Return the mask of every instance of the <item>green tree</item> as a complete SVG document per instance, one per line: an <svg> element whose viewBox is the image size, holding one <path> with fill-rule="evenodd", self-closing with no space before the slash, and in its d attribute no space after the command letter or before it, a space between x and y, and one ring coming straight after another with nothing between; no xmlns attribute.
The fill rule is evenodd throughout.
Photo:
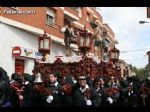
<svg viewBox="0 0 150 112"><path fill-rule="evenodd" d="M148 66L147 65L143 68L137 68L136 66L132 66L131 63L129 66L131 70L135 72L136 73L136 77L137 77L141 80L143 80L147 78L148 70Z"/></svg>

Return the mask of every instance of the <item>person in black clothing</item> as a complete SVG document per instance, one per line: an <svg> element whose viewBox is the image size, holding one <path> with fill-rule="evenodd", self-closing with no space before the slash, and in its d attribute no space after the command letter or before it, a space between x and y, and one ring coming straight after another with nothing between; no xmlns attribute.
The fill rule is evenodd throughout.
<svg viewBox="0 0 150 112"><path fill-rule="evenodd" d="M120 89L119 84L115 83L114 77L112 77L114 76L110 77L110 79L106 87L107 89L106 88L107 94L106 93L107 96L105 105L111 107L119 106L119 101L120 93Z"/></svg>
<svg viewBox="0 0 150 112"><path fill-rule="evenodd" d="M10 87L11 95L11 100L13 104L13 106L18 107L22 105L23 97L23 89L24 87L22 78L16 73L13 73L11 77Z"/></svg>
<svg viewBox="0 0 150 112"><path fill-rule="evenodd" d="M24 74L24 81L25 79L24 86L25 86L23 96L24 96L23 103L23 107L27 107L32 106L33 102L32 104L33 95L33 91L34 77L32 75L25 73Z"/></svg>
<svg viewBox="0 0 150 112"><path fill-rule="evenodd" d="M9 78L6 71L2 68L0 66L0 107L12 107L13 105L10 98L11 97L9 85L10 85L9 80Z"/></svg>
<svg viewBox="0 0 150 112"><path fill-rule="evenodd" d="M73 90L72 92L73 87L69 84L66 84L62 85L61 91L62 97L61 95L62 106L73 106L73 100L74 102L73 95Z"/></svg>
<svg viewBox="0 0 150 112"><path fill-rule="evenodd" d="M120 98L119 96L120 104L121 106L126 107L128 106L128 87L129 83L127 79L123 78L120 80L120 87L121 85L120 94Z"/></svg>
<svg viewBox="0 0 150 112"><path fill-rule="evenodd" d="M150 105L150 80L148 79L147 78L144 82L144 88L146 88L144 91L146 92L143 92L143 94L145 94L145 102L145 106L149 107ZM141 93L141 98L142 96L142 95ZM143 96L144 96L144 95L143 95Z"/></svg>
<svg viewBox="0 0 150 112"><path fill-rule="evenodd" d="M49 81L47 85L46 84L47 93L48 93L46 98L46 102L47 102L46 106L61 106L62 105L61 96L62 96L60 91L61 89L61 85L57 80L57 75L55 73L51 73L49 76Z"/></svg>
<svg viewBox="0 0 150 112"><path fill-rule="evenodd" d="M84 76L79 76L78 82L80 86L78 86L80 87L76 89L74 95L74 105L77 106L87 107L88 106L92 106L93 105L92 101L93 102L95 94L93 88L88 86L87 84L86 77Z"/></svg>
<svg viewBox="0 0 150 112"><path fill-rule="evenodd" d="M64 84L63 84L61 89L62 99L62 105L65 106L73 106L74 99L73 98L73 94L76 89L76 82L73 76L69 73L70 74L67 74L64 78Z"/></svg>
<svg viewBox="0 0 150 112"><path fill-rule="evenodd" d="M104 80L102 78L98 77L94 80L94 89L96 93L96 97L95 97L93 102L93 106L98 107L103 106L101 107L105 107L106 95L107 92L105 87L104 86Z"/></svg>
<svg viewBox="0 0 150 112"><path fill-rule="evenodd" d="M33 87L33 91L32 96L33 94L32 101L32 106L35 107L45 107L47 103L46 100L46 96L45 91L46 93L45 89L44 84L43 82L36 83L38 82L34 83Z"/></svg>

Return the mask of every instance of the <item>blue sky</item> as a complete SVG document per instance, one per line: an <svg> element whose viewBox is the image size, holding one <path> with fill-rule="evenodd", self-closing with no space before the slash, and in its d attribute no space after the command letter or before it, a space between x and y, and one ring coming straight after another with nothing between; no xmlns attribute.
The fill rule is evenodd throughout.
<svg viewBox="0 0 150 112"><path fill-rule="evenodd" d="M145 7L99 7L98 10L102 16L103 18L103 23L108 23L110 27L111 27L115 34L115 38L118 40L119 44L115 46L122 52L123 51L129 51L141 49L149 48L149 49L139 51L135 52L132 52L120 53L120 59L126 60L125 61L129 64L131 64L139 68L144 66L147 65L148 61L148 57L146 54L147 51L150 50L150 23L143 24L139 24L139 21L142 20L150 21L150 19L147 18L147 8Z"/></svg>

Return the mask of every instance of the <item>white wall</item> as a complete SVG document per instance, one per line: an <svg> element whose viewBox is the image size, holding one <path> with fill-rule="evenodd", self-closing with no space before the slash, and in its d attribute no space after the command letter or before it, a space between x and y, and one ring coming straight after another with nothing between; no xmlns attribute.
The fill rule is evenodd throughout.
<svg viewBox="0 0 150 112"><path fill-rule="evenodd" d="M0 67L3 67L7 72L10 77L11 75L11 74L15 72L15 59L16 58L12 57L12 47L18 46L34 50L37 50L38 48L38 41L37 36L34 35L28 32L12 26L7 25L3 23L0 23ZM51 47L51 55L58 56L65 56L66 51L64 46L57 43L53 41L52 40ZM25 67L24 72L27 73L32 74L32 72L34 65L34 60L32 59L25 59ZM73 55L75 55L74 51L72 54Z"/></svg>
<svg viewBox="0 0 150 112"><path fill-rule="evenodd" d="M13 56L12 58L12 47L17 46L18 46L31 49L36 50L37 50L38 46L38 42L36 36L33 35L29 33L14 27L1 23L0 24L0 66L4 68L7 72L10 77L11 75L11 74L15 72L15 60ZM25 70L24 72L28 73L32 73L33 65L34 65L34 61L32 59L28 59L28 62L26 59L25 64Z"/></svg>
<svg viewBox="0 0 150 112"><path fill-rule="evenodd" d="M34 65L34 60L32 59L26 59L25 62L25 68L24 72L27 73L31 74L32 76L32 72Z"/></svg>
<svg viewBox="0 0 150 112"><path fill-rule="evenodd" d="M60 56L64 56L66 51L65 52L65 47L53 41L52 40L51 47L51 54L49 55Z"/></svg>
<svg viewBox="0 0 150 112"><path fill-rule="evenodd" d="M52 40L51 47L51 55L58 56L66 56L66 51L65 46L59 44L53 41ZM75 51L72 51L72 55L77 55L73 52Z"/></svg>

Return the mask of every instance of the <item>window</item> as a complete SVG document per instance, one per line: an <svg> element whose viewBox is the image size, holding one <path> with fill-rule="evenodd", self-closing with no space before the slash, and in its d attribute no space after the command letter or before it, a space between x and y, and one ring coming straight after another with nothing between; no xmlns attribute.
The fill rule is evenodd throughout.
<svg viewBox="0 0 150 112"><path fill-rule="evenodd" d="M50 25L54 26L55 20L55 11L51 8L49 8L46 13L47 20L47 24Z"/></svg>
<svg viewBox="0 0 150 112"><path fill-rule="evenodd" d="M79 17L82 18L82 7L79 7L78 9L79 13Z"/></svg>
<svg viewBox="0 0 150 112"><path fill-rule="evenodd" d="M87 21L90 22L90 13L87 13Z"/></svg>

